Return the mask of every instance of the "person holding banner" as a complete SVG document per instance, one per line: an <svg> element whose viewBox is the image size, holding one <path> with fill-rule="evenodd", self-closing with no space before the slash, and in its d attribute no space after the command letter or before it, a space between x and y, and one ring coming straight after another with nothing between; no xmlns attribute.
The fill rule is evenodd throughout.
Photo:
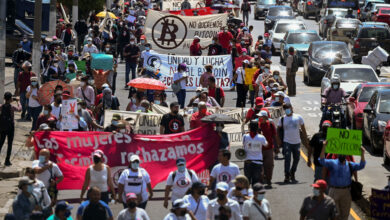
<svg viewBox="0 0 390 220"><path fill-rule="evenodd" d="M201 101L198 104L198 111L192 114L190 121L190 129L194 129L202 126L206 124L201 121L202 118L208 115L211 115L211 113L207 111L207 107L205 102Z"/></svg>
<svg viewBox="0 0 390 220"><path fill-rule="evenodd" d="M213 67L211 64L207 64L203 67L207 70L201 75L200 80L200 84L203 88L207 88L208 86L209 81L207 80L211 77L214 76L213 71L212 73Z"/></svg>
<svg viewBox="0 0 390 220"><path fill-rule="evenodd" d="M220 106L221 107L223 107L225 102L225 95L224 91L221 87L217 87L216 84L216 80L214 76L210 76L208 80L209 81L208 86L208 96L214 98L216 101Z"/></svg>
<svg viewBox="0 0 390 220"><path fill-rule="evenodd" d="M130 161L129 168L124 170L121 174L119 178L118 185L118 202L123 203L125 209L128 205L124 203L125 199L125 195L131 192L135 193L137 196L138 205L137 207L145 209L147 204L148 200L153 197L153 191L151 186L150 177L148 173L145 169L138 167L141 161L138 155L135 154L130 157Z"/></svg>
<svg viewBox="0 0 390 220"><path fill-rule="evenodd" d="M183 116L179 114L179 104L178 102L174 102L170 104L170 108L171 112L163 115L163 116L160 123L160 134L170 134L184 132L184 121Z"/></svg>
<svg viewBox="0 0 390 220"><path fill-rule="evenodd" d="M180 108L184 108L185 104L186 92L186 85L188 82L188 76L185 72L187 69L187 67L185 63L181 63L180 65L179 63L177 70L179 72L174 73L172 81L173 81L173 86L175 85L176 88L177 85L177 89L175 88L174 87L172 88L176 95L178 100L179 105L180 103Z"/></svg>
<svg viewBox="0 0 390 220"><path fill-rule="evenodd" d="M206 49L207 47L208 49L208 46L204 47L203 48L200 44L200 40L199 36L194 36L194 39L190 47L190 56L201 56L202 54L202 50Z"/></svg>
<svg viewBox="0 0 390 220"><path fill-rule="evenodd" d="M222 47L223 53L224 54L230 54L231 52L231 48L232 48L231 44L231 40L234 38L232 34L228 29L228 27L223 27L222 29L221 27L221 32L218 33L218 39Z"/></svg>
<svg viewBox="0 0 390 220"><path fill-rule="evenodd" d="M354 171L358 171L364 169L366 164L365 157L365 149L361 146L361 159L359 164L354 162L348 162L345 155L339 155L337 159L325 159L325 150L328 143L329 142L325 141L324 142L320 156L319 163L330 171L329 184L329 196L333 198L336 204L338 214L337 219L340 220L347 220L349 216L351 205L352 200L350 187L352 182L351 178Z"/></svg>

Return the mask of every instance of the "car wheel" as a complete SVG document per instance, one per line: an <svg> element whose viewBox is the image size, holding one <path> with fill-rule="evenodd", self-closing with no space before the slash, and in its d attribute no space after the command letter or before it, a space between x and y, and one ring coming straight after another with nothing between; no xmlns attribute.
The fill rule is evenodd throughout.
<svg viewBox="0 0 390 220"><path fill-rule="evenodd" d="M388 156L387 158L386 151L384 148L383 153L383 159L384 165L388 165L389 167L390 163L390 159Z"/></svg>
<svg viewBox="0 0 390 220"><path fill-rule="evenodd" d="M373 133L371 130L370 139L370 145L372 150L374 154L378 154L380 153L380 149L379 149L375 147L376 145L375 141L373 137L374 137L373 134ZM370 128L372 129L372 127Z"/></svg>

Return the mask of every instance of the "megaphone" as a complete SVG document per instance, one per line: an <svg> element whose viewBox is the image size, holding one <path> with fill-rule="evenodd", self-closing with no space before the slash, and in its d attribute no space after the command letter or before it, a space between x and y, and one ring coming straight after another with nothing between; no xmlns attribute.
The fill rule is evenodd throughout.
<svg viewBox="0 0 390 220"><path fill-rule="evenodd" d="M235 153L236 158L240 160L242 160L246 159L247 155L247 153L245 149L239 148L241 149L237 149Z"/></svg>

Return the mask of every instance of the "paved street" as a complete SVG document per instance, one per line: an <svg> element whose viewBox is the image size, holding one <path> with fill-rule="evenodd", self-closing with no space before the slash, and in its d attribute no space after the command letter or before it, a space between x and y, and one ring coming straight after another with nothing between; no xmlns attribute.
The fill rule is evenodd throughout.
<svg viewBox="0 0 390 220"><path fill-rule="evenodd" d="M283 182L284 176L283 168L284 160L280 159L276 160L275 164L273 182L273 188L267 191L266 197L270 202L273 215L273 219L299 219L299 210L304 197L312 192L310 185L313 181L313 169L306 166L306 150L302 148L301 157L296 175L298 183L285 185ZM303 70L301 67L297 74L297 96L291 98L295 113L301 114L304 118L309 135L313 134L318 131L318 126L321 115L320 110L320 88L307 86L303 82ZM366 151L367 167L359 173L359 179L364 185L365 192L370 192L370 187L382 188L387 184L387 180L384 174L390 171L389 167L383 167L382 156L378 155L373 155ZM152 219L161 219L168 213L167 209L163 208L162 202L165 184L161 183L155 187L154 199L148 203L146 211ZM120 64L118 73L116 94L120 101L120 109L123 111L128 103L128 90L124 90L124 64ZM254 26L254 31L252 35L255 41L259 34L263 34L264 27L263 20L255 21L251 14L249 24ZM236 97L236 92L229 91L225 91L226 97L225 107L235 107ZM367 219L356 205L353 203L351 214L349 219ZM60 199L79 198L79 191L60 191ZM272 58L273 63L271 69L278 65L285 80L285 67L279 64L279 55ZM313 30L318 30L318 24L313 20L305 20L307 28ZM12 77L8 75L6 79L6 90L13 91ZM382 77L390 78L390 68L385 66L382 70ZM121 204L110 205L116 216L122 208ZM172 92L168 91L168 102L176 101L176 97L172 97ZM192 92L187 92L187 102L196 93ZM242 169L243 163L233 158L233 162L237 163ZM237 146L232 146L232 152L234 153ZM73 204L77 210L78 204ZM360 161L359 156L355 160ZM303 20L301 16L297 18ZM77 213L74 210L73 214Z"/></svg>

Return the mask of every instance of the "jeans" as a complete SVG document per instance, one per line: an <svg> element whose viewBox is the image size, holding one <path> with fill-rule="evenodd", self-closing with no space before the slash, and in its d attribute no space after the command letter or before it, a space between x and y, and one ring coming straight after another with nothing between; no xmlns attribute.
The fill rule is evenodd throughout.
<svg viewBox="0 0 390 220"><path fill-rule="evenodd" d="M264 175L265 181L267 184L272 182L272 177L274 166L274 149L270 148L272 149L269 149L263 150L263 157Z"/></svg>
<svg viewBox="0 0 390 220"><path fill-rule="evenodd" d="M263 168L262 164L257 164L247 160L244 164L244 174L248 179L250 184L252 184L252 186L256 183L263 182L262 178L263 174Z"/></svg>
<svg viewBox="0 0 390 220"><path fill-rule="evenodd" d="M297 169L298 164L300 157L300 143L298 144L290 144L286 142L284 142L285 154L285 175L288 176L292 173L295 173ZM291 155L291 153L293 157L293 161L292 166L291 165ZM291 168L289 167L291 166Z"/></svg>
<svg viewBox="0 0 390 220"><path fill-rule="evenodd" d="M242 20L245 24L247 27L249 23L249 11L243 11L242 16L243 14L243 20Z"/></svg>
<svg viewBox="0 0 390 220"><path fill-rule="evenodd" d="M126 86L130 80L129 78L130 72L131 70L132 74L132 79L135 79L136 77L136 69L137 65L136 63L126 62L126 66L125 77Z"/></svg>
<svg viewBox="0 0 390 220"><path fill-rule="evenodd" d="M42 111L43 106L38 106L40 107L28 107L30 113L32 118L32 126L31 131L33 131L37 130L37 120L39 116L39 115Z"/></svg>
<svg viewBox="0 0 390 220"><path fill-rule="evenodd" d="M30 113L28 109L28 99L26 97L26 92L20 92L20 101L22 108L22 116L24 116L27 110L27 117L25 118L29 118L30 117Z"/></svg>
<svg viewBox="0 0 390 220"><path fill-rule="evenodd" d="M236 84L237 94L237 98L236 107L245 107L246 101L247 90L244 84Z"/></svg>
<svg viewBox="0 0 390 220"><path fill-rule="evenodd" d="M295 73L290 73L286 75L286 78L288 93L289 96L293 96L296 95L296 80L295 82L296 73L294 72Z"/></svg>
<svg viewBox="0 0 390 220"><path fill-rule="evenodd" d="M14 135L14 128L11 129L6 131L4 131L0 132L0 153L6 138L7 136L7 143L8 145L6 157L5 161L7 162L7 161L9 162L12 150L13 141Z"/></svg>
<svg viewBox="0 0 390 220"><path fill-rule="evenodd" d="M180 108L184 108L185 105L186 91L185 89L181 89L176 95L178 100L178 102L180 106Z"/></svg>

